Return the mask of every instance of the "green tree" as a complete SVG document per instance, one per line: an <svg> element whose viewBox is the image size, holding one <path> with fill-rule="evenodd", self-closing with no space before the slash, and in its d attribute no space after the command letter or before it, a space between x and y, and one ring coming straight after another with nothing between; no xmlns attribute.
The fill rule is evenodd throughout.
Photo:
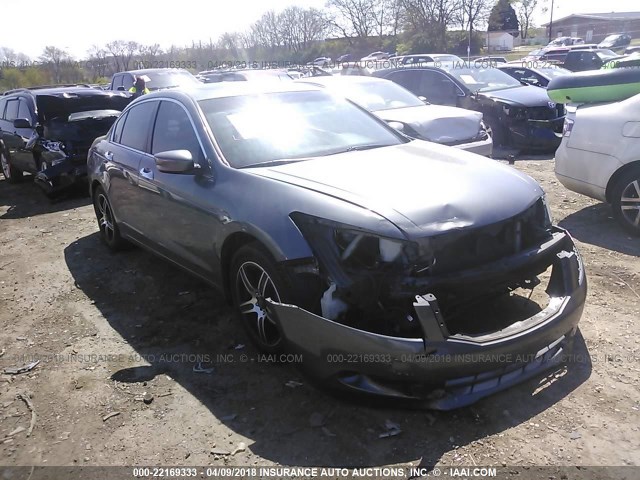
<svg viewBox="0 0 640 480"><path fill-rule="evenodd" d="M511 4L511 0L498 0L490 12L488 23L488 31L506 31L517 37L519 34L519 23L517 15Z"/></svg>

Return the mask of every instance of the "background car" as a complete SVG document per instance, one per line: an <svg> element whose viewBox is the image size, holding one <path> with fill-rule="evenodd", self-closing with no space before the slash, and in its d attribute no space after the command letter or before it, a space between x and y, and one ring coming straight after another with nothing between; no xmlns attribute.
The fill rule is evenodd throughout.
<svg viewBox="0 0 640 480"><path fill-rule="evenodd" d="M246 69L244 70L219 71L202 74L204 83L213 83L237 81L290 81L294 78L288 71L279 69L269 69L265 70L259 69Z"/></svg>
<svg viewBox="0 0 640 480"><path fill-rule="evenodd" d="M551 79L560 76L570 74L572 71L556 66L549 66L537 68L529 68L519 65L515 61L514 63L510 63L498 65L498 68L519 81L526 84L539 87L546 88Z"/></svg>
<svg viewBox="0 0 640 480"><path fill-rule="evenodd" d="M198 85L198 79L188 71L183 69L157 68L155 69L144 69L119 72L113 75L108 89L111 90L128 92L133 85L137 76L146 76L146 87L151 91L180 87Z"/></svg>
<svg viewBox="0 0 640 480"><path fill-rule="evenodd" d="M585 43L583 39L578 37L569 37L565 36L563 37L559 37L551 41L547 46L550 47L568 46L581 44Z"/></svg>
<svg viewBox="0 0 640 480"><path fill-rule="evenodd" d="M410 137L456 147L485 156L491 156L493 143L482 121L482 114L459 108L427 104L407 90L392 81L371 77L356 76L342 77L316 77L299 80L302 82L326 88L332 92L346 97L386 121L392 126Z"/></svg>
<svg viewBox="0 0 640 480"><path fill-rule="evenodd" d="M53 196L70 187L86 179L86 157L90 146L95 138L106 133L120 113L130 103L130 97L123 93L108 92L87 86L54 86L12 90L0 98L0 160L4 176L10 182L15 183L21 180L25 171L35 176L35 181L47 195Z"/></svg>
<svg viewBox="0 0 640 480"><path fill-rule="evenodd" d="M631 42L631 35L624 33L618 33L609 35L601 42L598 45L599 48L611 49L627 47Z"/></svg>
<svg viewBox="0 0 640 480"><path fill-rule="evenodd" d="M101 239L114 250L127 238L219 287L228 297L252 341L263 351L298 353L307 374L334 388L370 396L419 401L432 408L455 409L555 368L576 334L586 295L585 269L569 233L552 225L542 189L533 179L507 166L461 150L405 137L378 118L349 101L324 90L291 82L261 86L250 81L153 92L130 103L105 138L94 143L88 157L91 190ZM547 293L538 304L527 299L540 282ZM431 362L421 361L427 351L439 358ZM362 360L353 362L339 360L352 356ZM366 355L380 355L375 363Z"/></svg>
<svg viewBox="0 0 640 480"><path fill-rule="evenodd" d="M472 62L476 62L485 63L489 65L496 66L496 64L500 64L507 63L507 59L505 57L497 56L483 56L485 57L480 57L473 59L472 58Z"/></svg>
<svg viewBox="0 0 640 480"><path fill-rule="evenodd" d="M422 96L432 103L459 107L482 112L484 121L490 129L494 145L507 145L529 149L554 150L559 145L565 113L564 105L551 102L543 89L524 85L500 69L475 67L462 68L457 63L445 64L440 68L432 67L403 67L376 71L372 75L395 81L418 96Z"/></svg>
<svg viewBox="0 0 640 480"><path fill-rule="evenodd" d="M456 62L462 63L464 60L456 55L446 54L410 54L412 55L407 55L389 58L397 64L402 65L413 65L429 63Z"/></svg>
<svg viewBox="0 0 640 480"><path fill-rule="evenodd" d="M585 104L568 113L561 145L556 152L555 165L555 173L560 182L568 189L611 204L614 217L629 232L635 235L640 235L640 126L637 115L640 110L640 94L621 102L599 105Z"/></svg>
<svg viewBox="0 0 640 480"><path fill-rule="evenodd" d="M376 51L371 53L366 56L361 58L361 61L367 61L384 60L388 59L392 56L389 53L380 51Z"/></svg>
<svg viewBox="0 0 640 480"><path fill-rule="evenodd" d="M617 58L621 57L609 49L594 49L592 50L573 50L568 52L561 67L571 71L583 71L600 69L606 63Z"/></svg>

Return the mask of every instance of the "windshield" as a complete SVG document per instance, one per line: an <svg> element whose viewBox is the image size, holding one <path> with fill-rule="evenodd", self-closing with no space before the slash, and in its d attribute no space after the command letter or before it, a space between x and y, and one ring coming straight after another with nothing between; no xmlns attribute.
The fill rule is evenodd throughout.
<svg viewBox="0 0 640 480"><path fill-rule="evenodd" d="M602 59L606 59L619 56L611 50L603 49L596 52L596 54Z"/></svg>
<svg viewBox="0 0 640 480"><path fill-rule="evenodd" d="M622 36L619 35L609 35L611 36L607 36L601 43L602 44L612 44L616 41Z"/></svg>
<svg viewBox="0 0 640 480"><path fill-rule="evenodd" d="M538 70L543 73L549 78L553 78L569 74L573 73L572 72L566 69L557 67L559 68L539 68Z"/></svg>
<svg viewBox="0 0 640 480"><path fill-rule="evenodd" d="M345 99L320 91L301 91L220 98L198 101L207 121L225 157L231 166L239 168L284 161L288 162L354 150L400 144L404 141L391 129L386 127L369 114L361 110Z"/></svg>
<svg viewBox="0 0 640 480"><path fill-rule="evenodd" d="M341 85L333 89L369 111L377 111L408 107L424 106L423 102L413 94L391 81L382 81L378 82L370 82L354 83L347 85Z"/></svg>
<svg viewBox="0 0 640 480"><path fill-rule="evenodd" d="M201 83L191 74L185 71L169 71L165 72L159 72L147 73L146 75L149 79L147 86L150 90L193 85L197 85Z"/></svg>
<svg viewBox="0 0 640 480"><path fill-rule="evenodd" d="M448 72L464 83L467 88L474 92L481 91L488 91L501 89L509 87L521 86L520 82L504 72L496 68L484 68L472 66L471 68L461 67L460 65L454 64L452 67L447 69Z"/></svg>

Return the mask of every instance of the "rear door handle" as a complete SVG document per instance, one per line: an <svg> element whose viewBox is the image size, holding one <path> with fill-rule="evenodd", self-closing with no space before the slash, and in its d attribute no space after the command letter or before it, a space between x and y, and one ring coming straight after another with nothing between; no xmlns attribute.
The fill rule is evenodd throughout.
<svg viewBox="0 0 640 480"><path fill-rule="evenodd" d="M141 168L139 172L141 177L142 177L149 180L153 180L154 177L153 172L153 171L147 168Z"/></svg>
<svg viewBox="0 0 640 480"><path fill-rule="evenodd" d="M113 160L113 152L109 151L106 151L104 154L104 158L105 156L106 160L111 161Z"/></svg>

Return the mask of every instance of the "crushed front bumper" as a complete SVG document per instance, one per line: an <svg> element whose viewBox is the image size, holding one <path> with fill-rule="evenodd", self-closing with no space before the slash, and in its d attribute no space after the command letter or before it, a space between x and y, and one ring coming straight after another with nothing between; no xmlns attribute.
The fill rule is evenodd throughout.
<svg viewBox="0 0 640 480"><path fill-rule="evenodd" d="M499 331L481 335L447 334L435 299L430 294L416 295L415 312L423 331L422 338L391 337L349 327L314 314L295 306L267 301L267 308L275 319L290 350L302 354L302 367L311 375L341 389L377 396L419 401L428 408L448 410L471 404L479 399L522 382L560 363L565 349L575 334L585 302L587 285L583 264L570 236L557 228L553 240L534 249L499 262L503 269L520 270L544 256L551 258L552 272L548 290L550 301L546 308L528 319L514 323ZM479 269L466 274L473 282L478 281ZM482 268L490 279L500 269Z"/></svg>
<svg viewBox="0 0 640 480"><path fill-rule="evenodd" d="M87 167L86 162L78 163L66 158L65 160L57 164L37 173L34 180L37 185L43 190L46 195L50 196L55 195L87 179Z"/></svg>
<svg viewBox="0 0 640 480"><path fill-rule="evenodd" d="M548 120L535 120L531 119L523 121L513 122L509 127L513 144L517 147L539 150L554 150L560 145L562 138L562 130L564 122L564 116Z"/></svg>

